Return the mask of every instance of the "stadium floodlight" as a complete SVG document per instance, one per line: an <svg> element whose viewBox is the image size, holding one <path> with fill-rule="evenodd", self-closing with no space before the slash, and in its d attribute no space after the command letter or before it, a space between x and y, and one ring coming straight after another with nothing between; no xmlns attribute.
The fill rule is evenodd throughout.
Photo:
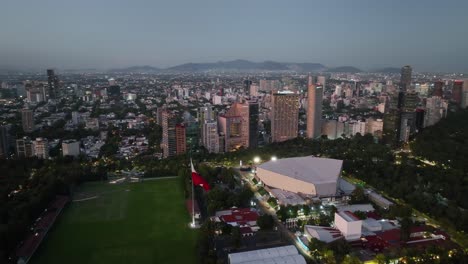
<svg viewBox="0 0 468 264"><path fill-rule="evenodd" d="M277 159L277 157L276 156L272 156L271 159L271 161L276 161Z"/></svg>

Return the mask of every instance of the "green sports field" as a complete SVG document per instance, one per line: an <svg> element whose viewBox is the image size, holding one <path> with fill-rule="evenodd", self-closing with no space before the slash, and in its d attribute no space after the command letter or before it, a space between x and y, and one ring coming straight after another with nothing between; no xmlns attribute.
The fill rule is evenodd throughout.
<svg viewBox="0 0 468 264"><path fill-rule="evenodd" d="M92 199L83 201L71 202L30 262L35 264L73 263L104 263L195 263L196 231L188 228L190 217L185 208L184 199L178 178L115 185L100 183L93 183L87 184L80 189L83 198L97 196Z"/></svg>

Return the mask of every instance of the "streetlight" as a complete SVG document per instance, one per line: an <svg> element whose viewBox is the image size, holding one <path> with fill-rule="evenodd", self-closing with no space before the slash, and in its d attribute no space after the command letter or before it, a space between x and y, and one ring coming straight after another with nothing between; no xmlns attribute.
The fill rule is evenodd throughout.
<svg viewBox="0 0 468 264"><path fill-rule="evenodd" d="M260 162L260 157L256 156L258 157L254 157L253 162L254 160L254 164L255 162L256 164Z"/></svg>
<svg viewBox="0 0 468 264"><path fill-rule="evenodd" d="M277 159L277 157L276 156L272 156L271 159L271 161L276 161Z"/></svg>

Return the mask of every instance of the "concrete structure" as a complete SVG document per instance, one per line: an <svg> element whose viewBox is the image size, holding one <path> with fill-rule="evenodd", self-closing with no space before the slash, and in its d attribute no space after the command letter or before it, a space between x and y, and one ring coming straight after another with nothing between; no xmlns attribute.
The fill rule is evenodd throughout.
<svg viewBox="0 0 468 264"><path fill-rule="evenodd" d="M270 187L284 190L295 193L302 193L308 195L323 197L335 196L337 191L337 183L341 170L343 161L334 159L318 158L312 156L302 157L281 159L274 161L270 161L262 164L257 167L257 177L265 184Z"/></svg>
<svg viewBox="0 0 468 264"><path fill-rule="evenodd" d="M321 127L322 109L323 87L321 84L312 84L308 86L308 94L307 117L307 138L317 138L321 136Z"/></svg>
<svg viewBox="0 0 468 264"><path fill-rule="evenodd" d="M184 125L182 124L178 124L175 126L176 142L176 154L178 155L186 153L187 148L186 139L186 129Z"/></svg>
<svg viewBox="0 0 468 264"><path fill-rule="evenodd" d="M362 232L362 222L363 221L358 218L352 213L348 211L341 211L343 212L339 212L335 213L335 217L334 224L336 228L340 231L346 240L350 241L360 239Z"/></svg>
<svg viewBox="0 0 468 264"><path fill-rule="evenodd" d="M464 79L462 91L462 99L461 106L463 109L468 107L468 79Z"/></svg>
<svg viewBox="0 0 468 264"><path fill-rule="evenodd" d="M163 157L165 158L174 156L177 154L176 143L176 121L174 113L166 109L164 109L161 114L162 116L162 134L161 147L163 151Z"/></svg>
<svg viewBox="0 0 468 264"><path fill-rule="evenodd" d="M224 137L224 144L220 144L220 150L222 149L223 152L227 152L237 150L245 146L247 139L242 133L242 117L238 116L231 116L220 115L218 118L218 130Z"/></svg>
<svg viewBox="0 0 468 264"><path fill-rule="evenodd" d="M47 69L48 85L48 98L51 99L56 99L59 95L59 80L55 73L53 69Z"/></svg>
<svg viewBox="0 0 468 264"><path fill-rule="evenodd" d="M21 111L22 123L22 127L24 132L29 133L34 131L34 121L33 110L27 109L22 109Z"/></svg>
<svg viewBox="0 0 468 264"><path fill-rule="evenodd" d="M339 239L343 237L340 231L334 228L328 227L317 226L305 225L304 228L304 234L308 241L309 241L313 238L326 243L329 243Z"/></svg>
<svg viewBox="0 0 468 264"><path fill-rule="evenodd" d="M463 94L463 90L464 82L461 80L457 80L455 81L454 81L452 89L452 101L454 101L457 105L462 106Z"/></svg>
<svg viewBox="0 0 468 264"><path fill-rule="evenodd" d="M301 205L306 204L306 201L299 196L298 194L291 192L279 189L271 189L271 192L274 197L278 200L278 204L281 205Z"/></svg>
<svg viewBox="0 0 468 264"><path fill-rule="evenodd" d="M203 124L202 135L203 133L202 141L202 145L207 149L209 153L218 153L220 148L218 126L217 122L213 120L209 120L211 121L207 121Z"/></svg>
<svg viewBox="0 0 468 264"><path fill-rule="evenodd" d="M73 156L75 157L79 156L80 152L80 145L79 141L73 140L64 140L62 143L62 152L63 156Z"/></svg>
<svg viewBox="0 0 468 264"><path fill-rule="evenodd" d="M273 142L280 142L295 138L297 137L298 133L298 126L299 104L299 95L294 93L290 91L280 91L272 94L272 100L271 123L271 134Z"/></svg>
<svg viewBox="0 0 468 264"><path fill-rule="evenodd" d="M292 245L277 247L273 248L263 249L250 251L237 253L230 253L228 256L228 263L231 264L295 264L306 264L304 257L300 255L296 247Z"/></svg>
<svg viewBox="0 0 468 264"><path fill-rule="evenodd" d="M45 138L35 138L37 139L33 142L34 150L34 155L40 159L48 159L49 157L49 153L48 140Z"/></svg>
<svg viewBox="0 0 468 264"><path fill-rule="evenodd" d="M10 137L9 132L11 125L0 125L0 158L8 158L10 150Z"/></svg>
<svg viewBox="0 0 468 264"><path fill-rule="evenodd" d="M443 118L447 117L448 107L448 102L440 97L436 96L431 97L426 99L426 104L424 118L424 127L432 126L438 122Z"/></svg>
<svg viewBox="0 0 468 264"><path fill-rule="evenodd" d="M28 137L24 137L20 139L17 139L16 142L16 146L17 156L20 158L26 158L34 156L34 147L32 142L30 138Z"/></svg>

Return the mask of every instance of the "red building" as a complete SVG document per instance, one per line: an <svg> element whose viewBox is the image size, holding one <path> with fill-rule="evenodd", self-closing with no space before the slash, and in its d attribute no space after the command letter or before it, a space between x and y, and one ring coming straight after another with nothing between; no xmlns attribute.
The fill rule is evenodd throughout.
<svg viewBox="0 0 468 264"><path fill-rule="evenodd" d="M182 124L177 124L175 128L176 140L176 155L178 155L186 153L186 129L184 125Z"/></svg>

